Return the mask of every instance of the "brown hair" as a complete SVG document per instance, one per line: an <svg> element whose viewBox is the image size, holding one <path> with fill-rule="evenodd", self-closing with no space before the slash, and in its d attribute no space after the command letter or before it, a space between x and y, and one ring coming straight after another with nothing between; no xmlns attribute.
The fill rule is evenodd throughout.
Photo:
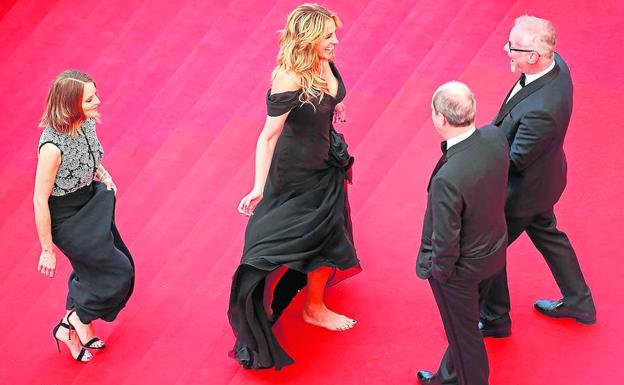
<svg viewBox="0 0 624 385"><path fill-rule="evenodd" d="M49 91L45 110L40 122L40 127L44 127L48 126L58 132L66 134L75 134L81 122L85 120L85 116L82 108L82 101L85 83L94 83L91 77L84 73L77 70L66 70L58 75L53 82Z"/></svg>

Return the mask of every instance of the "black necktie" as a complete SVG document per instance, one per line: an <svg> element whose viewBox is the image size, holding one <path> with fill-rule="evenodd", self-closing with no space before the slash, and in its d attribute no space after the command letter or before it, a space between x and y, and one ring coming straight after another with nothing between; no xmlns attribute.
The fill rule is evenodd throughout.
<svg viewBox="0 0 624 385"><path fill-rule="evenodd" d="M433 177L434 177L447 160L446 156L447 152L447 141L442 141L441 144L442 155L438 161L433 171L428 184L427 191L429 191Z"/></svg>
<svg viewBox="0 0 624 385"><path fill-rule="evenodd" d="M526 76L523 72L520 77L518 82L521 88L515 92L513 91L517 88L516 87L515 83L514 85L509 92L507 98L501 106L498 112L494 121L497 122L502 116L504 110L505 112L505 107L509 105L508 103L512 100L515 95L522 90L526 84Z"/></svg>

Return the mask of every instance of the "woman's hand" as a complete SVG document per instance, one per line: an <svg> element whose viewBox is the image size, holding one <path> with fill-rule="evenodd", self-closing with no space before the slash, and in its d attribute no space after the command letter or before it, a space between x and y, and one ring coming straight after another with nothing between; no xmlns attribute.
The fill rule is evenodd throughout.
<svg viewBox="0 0 624 385"><path fill-rule="evenodd" d="M56 256L53 250L47 251L45 250L41 252L37 270L43 275L48 277L52 277L55 275L56 267Z"/></svg>
<svg viewBox="0 0 624 385"><path fill-rule="evenodd" d="M106 174L106 175L102 180L101 178L101 182L105 184L107 188L107 190L113 190L116 195L117 189L117 188L110 174Z"/></svg>
<svg viewBox="0 0 624 385"><path fill-rule="evenodd" d="M252 215L259 202L262 200L263 196L262 192L255 190L253 190L241 200L238 207L238 212L243 215L248 217Z"/></svg>
<svg viewBox="0 0 624 385"><path fill-rule="evenodd" d="M116 196L117 190L117 188L111 176L103 166L104 165L100 164L97 170L96 175L100 182L101 182L106 185L108 191L112 190Z"/></svg>
<svg viewBox="0 0 624 385"><path fill-rule="evenodd" d="M336 105L334 112L334 116L333 123L342 123L346 122L346 108L345 103L341 102Z"/></svg>

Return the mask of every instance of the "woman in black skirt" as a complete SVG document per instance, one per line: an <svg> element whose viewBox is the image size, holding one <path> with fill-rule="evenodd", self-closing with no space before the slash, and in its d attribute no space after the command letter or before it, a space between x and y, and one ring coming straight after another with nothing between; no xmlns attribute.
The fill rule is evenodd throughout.
<svg viewBox="0 0 624 385"><path fill-rule="evenodd" d="M120 237L114 222L115 196L117 189L110 175L101 164L103 151L95 130L100 101L96 93L95 82L87 75L73 69L59 74L51 86L41 124L44 129L39 142L39 153L34 192L34 207L37 230L42 249L37 270L47 277L54 277L56 269L56 255L53 249L52 242L66 255L73 269L68 281L69 289L66 304L66 312L52 332L60 352L59 341L64 342L69 348L74 359L85 363L93 357L87 349L102 349L106 346L102 340L95 336L92 321L98 319L113 321L132 293L134 282L134 265L130 253Z"/></svg>
<svg viewBox="0 0 624 385"><path fill-rule="evenodd" d="M353 243L345 179L352 162L341 136L334 131L331 123L345 120L342 102L346 92L340 75L333 62L337 43L336 30L341 24L337 16L315 4L303 4L291 13L281 34L278 64L273 73L272 85L267 95L268 117L257 142L255 181L252 191L242 199L238 208L240 213L249 217L242 260L233 278L228 315L237 340L231 354L243 367L256 369L274 367L278 369L294 362L280 346L272 332L272 326L300 289L308 287L303 316L305 322L336 331L348 330L355 325L355 320L328 309L324 301L325 288L361 270Z"/></svg>

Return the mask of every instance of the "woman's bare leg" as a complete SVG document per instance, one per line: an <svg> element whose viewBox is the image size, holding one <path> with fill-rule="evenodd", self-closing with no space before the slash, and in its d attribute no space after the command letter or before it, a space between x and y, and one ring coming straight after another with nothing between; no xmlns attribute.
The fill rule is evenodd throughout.
<svg viewBox="0 0 624 385"><path fill-rule="evenodd" d="M82 347L74 330L71 331L72 337L70 339L70 330L65 327L59 327L54 335L57 339L67 345L72 355L75 359L80 354ZM88 350L84 356L81 360L84 361L88 361L92 359L92 355ZM67 324L67 312L64 318L63 316L62 322Z"/></svg>
<svg viewBox="0 0 624 385"><path fill-rule="evenodd" d="M83 343L86 343L96 336L93 327L92 323L86 324L82 323L77 315L74 311L68 319L68 316L72 310L68 310L64 318L64 321L69 323L70 320L72 325L76 330L76 332ZM101 348L104 344L102 340L96 342L91 346L94 348Z"/></svg>
<svg viewBox="0 0 624 385"><path fill-rule="evenodd" d="M305 322L335 331L340 331L350 329L355 325L356 321L345 316L334 312L327 308L324 302L324 296L326 284L333 270L331 267L322 267L308 274L308 291L305 305L303 313L303 318Z"/></svg>

